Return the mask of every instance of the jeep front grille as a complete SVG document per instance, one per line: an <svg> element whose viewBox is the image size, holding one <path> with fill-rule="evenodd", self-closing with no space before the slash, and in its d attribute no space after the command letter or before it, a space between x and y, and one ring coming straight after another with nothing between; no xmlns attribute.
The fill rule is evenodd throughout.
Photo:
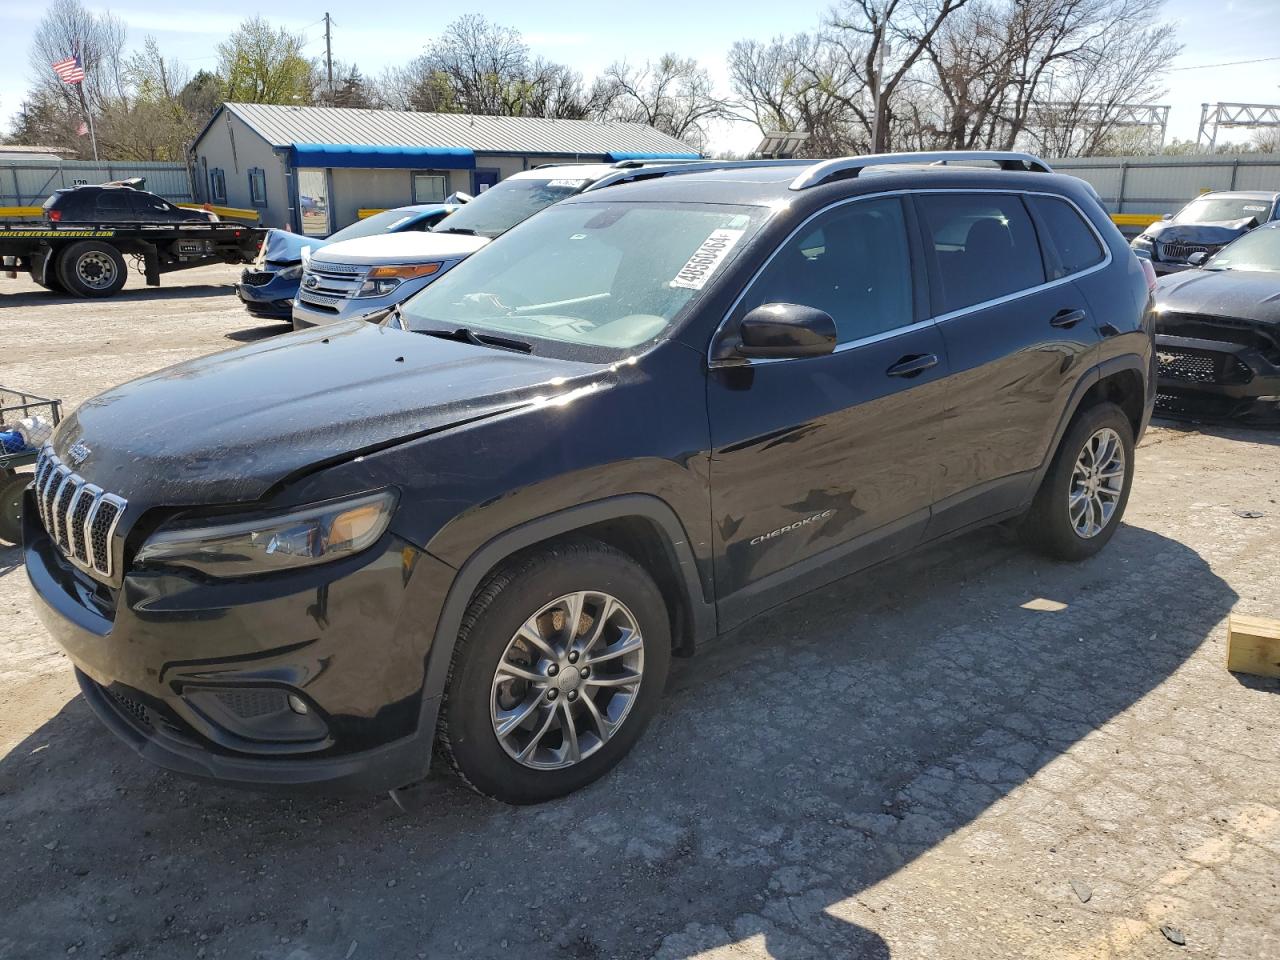
<svg viewBox="0 0 1280 960"><path fill-rule="evenodd" d="M46 443L37 460L34 487L41 522L59 549L77 566L110 579L114 573L112 560L114 534L127 505L126 500L84 480L61 461Z"/></svg>

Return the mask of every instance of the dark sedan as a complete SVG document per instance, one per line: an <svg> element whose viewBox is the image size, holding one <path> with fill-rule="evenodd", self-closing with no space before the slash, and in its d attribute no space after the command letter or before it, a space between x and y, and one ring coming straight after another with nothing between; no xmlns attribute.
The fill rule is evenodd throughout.
<svg viewBox="0 0 1280 960"><path fill-rule="evenodd" d="M1156 292L1160 408L1166 412L1184 415L1232 418L1273 422L1280 419L1280 222L1271 222L1229 244L1209 260L1197 257L1199 268L1160 279Z"/></svg>

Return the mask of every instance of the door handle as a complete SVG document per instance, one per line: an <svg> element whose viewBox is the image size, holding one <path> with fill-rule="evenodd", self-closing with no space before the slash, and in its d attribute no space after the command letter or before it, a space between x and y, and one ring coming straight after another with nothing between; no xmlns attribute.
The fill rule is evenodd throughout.
<svg viewBox="0 0 1280 960"><path fill-rule="evenodd" d="M939 358L932 354L924 354L920 355L907 355L886 370L887 376L904 377L913 377L938 364Z"/></svg>
<svg viewBox="0 0 1280 960"><path fill-rule="evenodd" d="M1086 319L1086 313L1080 309L1063 309L1056 313L1049 321L1050 325L1057 328L1070 328Z"/></svg>

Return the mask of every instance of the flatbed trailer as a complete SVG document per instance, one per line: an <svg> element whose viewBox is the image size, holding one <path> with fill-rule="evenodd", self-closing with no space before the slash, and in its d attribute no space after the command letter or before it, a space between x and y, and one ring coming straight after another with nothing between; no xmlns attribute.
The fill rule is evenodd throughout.
<svg viewBox="0 0 1280 960"><path fill-rule="evenodd" d="M82 297L111 297L123 287L128 273L125 257L132 257L148 286L158 286L163 273L215 263L249 263L254 259L268 230L231 223L118 223L0 225L0 268L12 279L22 270L43 287Z"/></svg>

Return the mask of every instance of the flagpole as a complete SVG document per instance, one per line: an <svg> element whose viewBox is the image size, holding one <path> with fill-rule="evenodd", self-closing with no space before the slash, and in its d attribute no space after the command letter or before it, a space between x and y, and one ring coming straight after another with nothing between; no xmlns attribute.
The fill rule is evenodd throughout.
<svg viewBox="0 0 1280 960"><path fill-rule="evenodd" d="M99 159L93 122L84 93L84 84L87 77L87 66L84 59L82 39L77 39L75 45L75 54L81 68L82 78L77 85L80 100L88 128L95 163L99 162Z"/></svg>
<svg viewBox="0 0 1280 960"><path fill-rule="evenodd" d="M92 117L87 105L83 90L83 84L79 84L79 94L82 107L86 120L91 141L93 155L95 163L99 161L97 146Z"/></svg>

